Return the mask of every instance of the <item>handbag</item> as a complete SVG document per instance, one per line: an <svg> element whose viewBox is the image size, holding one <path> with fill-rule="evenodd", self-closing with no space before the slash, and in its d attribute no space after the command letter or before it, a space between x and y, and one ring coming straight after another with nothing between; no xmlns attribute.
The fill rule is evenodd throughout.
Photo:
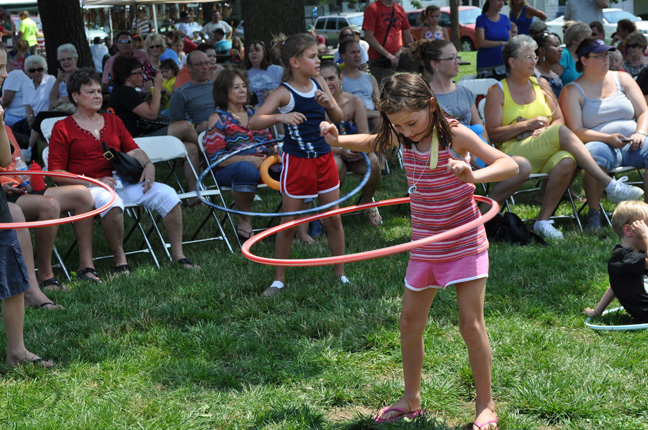
<svg viewBox="0 0 648 430"><path fill-rule="evenodd" d="M112 148L108 148L105 141L102 143L103 157L110 161L114 169L124 182L135 184L139 182L143 172L143 167L139 161L125 153Z"/></svg>

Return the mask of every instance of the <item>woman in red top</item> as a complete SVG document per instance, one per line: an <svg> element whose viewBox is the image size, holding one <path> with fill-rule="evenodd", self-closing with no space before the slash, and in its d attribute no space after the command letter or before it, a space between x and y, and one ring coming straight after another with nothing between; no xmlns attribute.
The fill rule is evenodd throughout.
<svg viewBox="0 0 648 430"><path fill-rule="evenodd" d="M124 183L112 208L101 214L103 228L114 255L115 263L115 272L130 272L123 246L123 234L124 228L123 215L124 203L134 203L156 211L162 216L171 247L172 260L187 268L199 268L184 256L182 245L182 215L179 198L173 189L167 185L155 182L155 168L144 151L139 148L118 117L111 114L98 114L102 104L101 83L99 75L92 69L80 69L73 73L68 82L68 90L72 101L77 107L77 113L56 123L50 141L49 169L53 171L66 171L95 178L114 188L117 182L112 174L113 168L109 160L103 157L102 142L106 142L106 146L126 153L140 162L143 167L143 172L138 184ZM96 207L101 207L110 200L110 193L100 187L90 187ZM57 183L66 185L77 184L86 184L80 179L55 178Z"/></svg>

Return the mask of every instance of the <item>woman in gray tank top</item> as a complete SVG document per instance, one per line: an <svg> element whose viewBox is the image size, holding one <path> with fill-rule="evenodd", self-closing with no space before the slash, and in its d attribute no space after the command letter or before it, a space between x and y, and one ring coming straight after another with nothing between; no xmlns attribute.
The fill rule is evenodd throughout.
<svg viewBox="0 0 648 430"><path fill-rule="evenodd" d="M565 117L567 126L583 141L598 165L606 171L622 166L630 166L640 168L648 168L648 146L645 142L648 132L648 105L638 85L628 73L608 70L609 62L608 52L616 49L596 39L586 39L577 49L578 60L577 67L584 74L563 89L560 98L560 105ZM583 183L589 207L587 227L593 230L601 228L601 218L598 210L603 191L602 186L583 171ZM644 190L646 187L646 179L644 179Z"/></svg>

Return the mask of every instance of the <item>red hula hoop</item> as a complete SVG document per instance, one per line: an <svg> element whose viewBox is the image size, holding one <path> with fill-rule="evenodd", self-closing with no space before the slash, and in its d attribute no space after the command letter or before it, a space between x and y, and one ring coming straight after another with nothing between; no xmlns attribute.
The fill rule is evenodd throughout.
<svg viewBox="0 0 648 430"><path fill-rule="evenodd" d="M358 261L386 256L406 251L431 243L437 242L462 233L478 226L493 218L499 211L499 203L487 197L475 195L475 200L490 204L492 209L480 217L468 223L439 234L413 241L380 249L345 255L311 259L276 259L257 256L250 252L250 248L259 241L280 231L288 229L294 226L307 223L311 221L369 208L407 203L411 201L409 197L399 198L347 207L287 222L279 225L255 235L243 244L241 250L245 257L255 262L266 265L296 267L331 265Z"/></svg>
<svg viewBox="0 0 648 430"><path fill-rule="evenodd" d="M100 181L86 176L60 172L40 171L28 171L28 173L24 171L2 171L0 175L23 175L27 174L30 176L35 175L50 176L67 178L83 180L102 187L110 192L111 198L109 202L105 205L92 211L86 213L63 218L48 220L30 222L10 223L0 223L0 230L7 229L32 228L42 227L70 223L92 217L101 213L110 208L113 204L116 198L116 193L112 188Z"/></svg>

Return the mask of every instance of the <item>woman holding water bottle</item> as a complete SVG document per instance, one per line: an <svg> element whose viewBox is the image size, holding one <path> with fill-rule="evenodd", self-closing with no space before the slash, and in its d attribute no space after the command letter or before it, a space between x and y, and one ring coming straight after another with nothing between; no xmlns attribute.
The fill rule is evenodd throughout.
<svg viewBox="0 0 648 430"><path fill-rule="evenodd" d="M71 212L76 215L88 212L93 209L93 199L87 188L80 185L46 188L42 176L35 176L23 175L17 176L1 175L0 180L8 202L17 204L22 211L27 221L39 221L59 218L62 212ZM57 225L34 229L37 261L37 277L40 287L51 291L66 290L65 286L60 283L53 272L51 263L53 248L58 229ZM73 223L74 230L78 244L80 269L76 272L78 277L99 283L99 278L95 275L92 254L93 232L93 219L86 219ZM10 128L5 125L5 131L13 148L12 161L4 170L27 170L27 166L22 157L21 150ZM43 299L28 303L27 306L38 307L49 306Z"/></svg>
<svg viewBox="0 0 648 430"><path fill-rule="evenodd" d="M101 214L102 226L113 252L115 263L114 272L119 273L130 273L123 247L123 234L124 230L123 211L125 203L137 204L158 212L162 217L171 247L172 260L187 269L199 269L196 265L184 255L182 245L182 215L179 198L172 188L164 184L155 182L155 168L144 151L139 148L124 126L122 121L115 115L98 113L103 101L101 91L101 79L93 69L78 69L71 75L68 82L68 92L72 101L77 107L76 113L56 123L50 142L49 168L53 171L65 171L98 179L111 187L116 188L116 179L113 175L113 168L110 161L103 157L102 142L106 143L107 147L126 153L140 162L143 167L143 172L138 183L130 183L124 182L112 207ZM89 187L96 207L101 207L110 200L110 193L100 187ZM63 185L79 184L90 185L79 179L53 178L56 182Z"/></svg>

